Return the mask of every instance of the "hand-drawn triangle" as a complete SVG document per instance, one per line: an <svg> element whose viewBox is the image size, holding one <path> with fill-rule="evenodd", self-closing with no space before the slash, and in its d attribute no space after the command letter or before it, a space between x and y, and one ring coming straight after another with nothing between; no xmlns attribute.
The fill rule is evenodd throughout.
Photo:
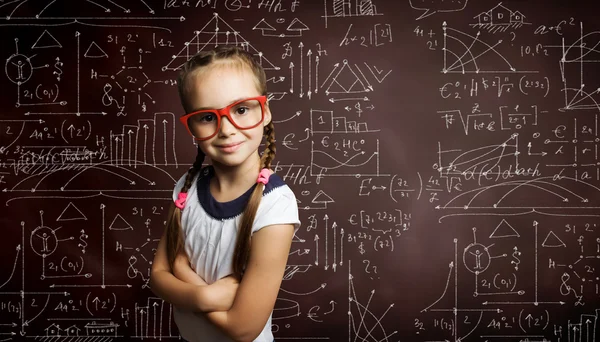
<svg viewBox="0 0 600 342"><path fill-rule="evenodd" d="M119 214L117 214L109 227L110 230L125 230L129 229L133 230L133 227Z"/></svg>
<svg viewBox="0 0 600 342"><path fill-rule="evenodd" d="M272 26L266 22L264 18L262 18L253 28L253 30L261 30L276 31L276 29Z"/></svg>
<svg viewBox="0 0 600 342"><path fill-rule="evenodd" d="M331 203L335 202L332 198L323 191L321 190L319 190L319 191L312 200L312 203Z"/></svg>
<svg viewBox="0 0 600 342"><path fill-rule="evenodd" d="M55 37L46 30L44 30L44 31L38 38L34 44L33 43L32 49L41 48L48 48L57 47L62 48L62 45L57 41Z"/></svg>
<svg viewBox="0 0 600 342"><path fill-rule="evenodd" d="M308 28L303 22L302 23L299 19L295 18L293 20L287 28L288 31L298 31L309 30L309 26Z"/></svg>
<svg viewBox="0 0 600 342"><path fill-rule="evenodd" d="M499 238L516 237L520 237L519 233L504 219L502 219L502 220L488 238Z"/></svg>
<svg viewBox="0 0 600 342"><path fill-rule="evenodd" d="M162 67L162 71L169 70L179 70L184 63L200 51L211 50L220 45L234 45L242 48L253 55L262 67L266 70L279 70L280 68L272 63L265 57L261 51L256 50L246 39L242 37L239 31L235 30L216 13L215 13L212 19L200 30L194 32L194 37L185 43L183 48L175 55L173 55L171 61L166 65Z"/></svg>
<svg viewBox="0 0 600 342"><path fill-rule="evenodd" d="M331 83L326 90L326 94L335 93L347 94L354 93L361 93L370 91L350 66L347 60L344 60L342 68L338 72L332 79Z"/></svg>
<svg viewBox="0 0 600 342"><path fill-rule="evenodd" d="M62 212L57 219L57 221L62 221L83 220L87 220L87 217L71 202L69 202L69 203Z"/></svg>
<svg viewBox="0 0 600 342"><path fill-rule="evenodd" d="M84 54L84 57L91 58L108 58L108 56L105 51L100 48L93 40L92 42Z"/></svg>
<svg viewBox="0 0 600 342"><path fill-rule="evenodd" d="M550 231L546 237L542 244L543 247L566 247L565 243L552 231Z"/></svg>

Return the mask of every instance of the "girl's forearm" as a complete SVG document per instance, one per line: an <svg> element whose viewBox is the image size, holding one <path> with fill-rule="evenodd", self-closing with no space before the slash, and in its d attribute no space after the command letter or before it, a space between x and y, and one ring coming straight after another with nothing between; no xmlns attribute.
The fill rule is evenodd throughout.
<svg viewBox="0 0 600 342"><path fill-rule="evenodd" d="M203 288L198 290L202 292L196 299L200 302L196 305L201 308L200 311L203 312L224 311L230 308L233 301L231 291L225 291L222 284L218 282L209 285L191 268L187 259L177 259L174 265L173 273L178 280L197 286L202 287Z"/></svg>
<svg viewBox="0 0 600 342"><path fill-rule="evenodd" d="M183 310L195 312L208 312L214 310L214 307L211 307L208 299L211 295L208 286L200 286L185 282L174 276L171 272L164 270L152 272L150 280L150 286L152 291L159 297Z"/></svg>
<svg viewBox="0 0 600 342"><path fill-rule="evenodd" d="M206 286L208 285L203 278L198 275L192 268L186 265L175 265L174 270L174 275L179 279L187 283L199 286Z"/></svg>

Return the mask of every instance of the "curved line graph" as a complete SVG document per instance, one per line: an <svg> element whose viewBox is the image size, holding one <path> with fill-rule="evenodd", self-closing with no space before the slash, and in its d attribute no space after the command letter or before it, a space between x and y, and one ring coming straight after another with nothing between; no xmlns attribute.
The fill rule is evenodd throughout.
<svg viewBox="0 0 600 342"><path fill-rule="evenodd" d="M474 44L478 41L475 39L471 42L470 47L460 40L452 36L445 33L446 38L451 38L455 40L465 47L465 52L461 56L453 55L457 56L457 60L451 65L444 70L451 70L455 69L455 67L459 62L463 72L465 71L464 66L472 61L476 70L480 70L476 62L476 58L471 51ZM469 53L471 59L464 63L460 63L463 59ZM481 34L478 32L477 37ZM447 50L450 51L452 50Z"/></svg>
<svg viewBox="0 0 600 342"><path fill-rule="evenodd" d="M488 190L503 186L515 186L508 191L491 207L496 208L503 208L498 206L507 196L522 186L527 186L537 188L550 193L560 198L562 202L569 202L569 199L551 190L544 187L532 184L533 183L538 183L550 185L556 188L558 188L571 194L579 199L581 203L589 203L589 199L579 195L568 189L560 185L545 181L545 179L553 179L553 176L549 176L528 180L519 180L496 184L476 189L473 189L460 194L450 200L442 207L443 209L458 208L456 207L450 207L451 203L457 200L461 197L476 192L476 194L471 198L467 204L460 208L468 209L477 196ZM600 192L600 189L592 184L570 177L565 176L560 178L562 179L572 180L578 184L582 184L592 188ZM579 205L575 208L586 208ZM567 209L571 207L563 207Z"/></svg>
<svg viewBox="0 0 600 342"><path fill-rule="evenodd" d="M11 281L15 273L16 268L18 261L19 256L21 252L21 245L18 245L16 249L16 253L14 262L13 264L13 268L10 275L6 281L2 284L0 285L0 289L2 288Z"/></svg>
<svg viewBox="0 0 600 342"><path fill-rule="evenodd" d="M11 4L17 4L11 9L7 7L7 10L10 10L10 14L2 16L10 20L11 19L18 19L22 17L15 16L15 14L19 8L26 3L29 2L29 11L33 11L35 13L35 18L43 19L52 18L52 16L43 16L44 12L49 8L54 7L61 11L66 5L60 1L54 0L50 0L45 4L42 2L38 2L26 0L12 0L0 5L0 9ZM132 12L131 8L125 7L125 1L111 0L85 0L80 3L87 3L87 5L89 10L99 10L109 14L114 10L115 14L121 12L127 14L131 14ZM154 9L148 5L148 3L144 0L138 0L141 4L136 7L142 7L148 10L148 14L155 14ZM127 5L131 5L131 1L127 1ZM118 3L123 1L123 5Z"/></svg>
<svg viewBox="0 0 600 342"><path fill-rule="evenodd" d="M582 36L575 42L566 48L563 53L563 62L569 62L584 61L587 55L593 52L600 54L600 50L596 50L597 47L600 46L600 36L598 42L592 47L586 46L583 42L584 39L594 34L598 34L600 35L600 31L593 31ZM578 57L572 59L568 59L567 56L572 49L576 49L580 51L578 53ZM587 50L584 54L580 52L583 50Z"/></svg>
<svg viewBox="0 0 600 342"><path fill-rule="evenodd" d="M46 178L60 171L71 170L80 171L72 177L61 186L60 189L65 191L69 191L69 189L65 189L71 181L86 171L93 169L107 172L117 176L127 181L132 185L135 185L135 181L120 174L106 168L107 167L114 166L110 164L113 163L121 159L113 159L107 160L98 163L87 165L75 165L71 166L67 164L62 167L54 168L30 175L17 183L10 190L15 190L24 182L34 177L44 175L31 190L35 191ZM165 174L174 182L177 181L169 173L153 165L134 160L128 160L124 159L124 161L134 163L138 166L148 166L158 170ZM145 177L144 177L133 171L120 166L114 168L120 171L124 170L149 183L149 185L153 185L154 182ZM106 192L111 190L102 190Z"/></svg>
<svg viewBox="0 0 600 342"><path fill-rule="evenodd" d="M348 291L349 298L348 319L350 338L352 338L352 333L354 333L353 341L375 341L373 342L389 341L390 337L398 333L397 329L389 334L388 334L381 322L388 312L394 307L394 303L390 304L386 310L378 317L368 308L375 293L375 290L370 291L370 296L366 305L361 304L358 300L354 283L354 277L351 272L351 262L349 262L349 287ZM367 315L371 319L375 321L372 323L366 322L365 318ZM353 314L353 307L358 311L357 315ZM367 324L373 324L369 328ZM365 330L365 332L361 334L361 330ZM377 333L373 332L377 328Z"/></svg>
<svg viewBox="0 0 600 342"><path fill-rule="evenodd" d="M464 165L469 163L476 162L476 164L468 166L471 168L476 167L489 161L497 160L495 165L489 167L490 170L494 168L503 157L508 156L514 156L514 153L505 154L506 147L518 147L515 145L508 145L505 143L495 145L489 145L473 149L465 152L458 156L449 164L448 168L451 170L456 171L456 167ZM462 161L456 164L455 161L462 157L474 152L483 149L490 149L489 151L481 155L475 156L468 160ZM500 154L497 156L492 156L489 158L484 160L478 161L477 160L482 158L500 149Z"/></svg>
<svg viewBox="0 0 600 342"><path fill-rule="evenodd" d="M451 277L453 273L454 266L454 262L450 262L449 267L448 275L444 289L438 299L436 300L431 304L422 310L420 311L422 312L426 312L432 307L438 303L438 302L444 298L448 290L450 282Z"/></svg>
<svg viewBox="0 0 600 342"><path fill-rule="evenodd" d="M448 162L447 166L443 166L440 158L439 172L447 170L446 174L454 173L457 174L461 174L471 169L477 168L478 166L483 165L481 172L490 171L500 163L500 161L506 157L514 157L516 158L518 150L518 134L513 134L506 140L499 144L495 144L482 146L465 151L460 150L444 151L440 149L439 153L456 152L462 152ZM488 167L488 162L492 161L496 161L494 165ZM464 171L457 169L458 166L466 166ZM484 159L483 158L491 154L490 158ZM508 154L507 152L507 147L511 148ZM476 155L475 152L479 152L483 154ZM465 160L459 161L463 156ZM513 140L513 144L508 143ZM469 154L475 154L472 156Z"/></svg>
<svg viewBox="0 0 600 342"><path fill-rule="evenodd" d="M482 72L499 73L507 72L510 73L534 73L538 71L518 71L496 48L504 42L501 39L491 45L480 38L480 31L474 36L456 29L449 27L445 21L442 26L443 32L443 47L444 63L442 73L478 73ZM492 54L505 67L499 70L487 70L476 62L480 57ZM453 52L449 45L453 46L457 46L465 52ZM449 40L458 42L458 44L449 44ZM449 62L449 57L456 59ZM468 67L471 62L473 67ZM464 43L469 40L471 43Z"/></svg>
<svg viewBox="0 0 600 342"><path fill-rule="evenodd" d="M313 161L313 165L317 166L324 169L336 169L340 167L345 166L356 167L365 165L375 157L376 153L374 153L365 161L361 163L353 164L349 164L349 162L357 157L365 154L364 150L352 156L344 162L339 160L338 160L329 154L323 151L315 150L314 149L313 153L320 153L325 155L331 159L332 160L338 163L340 165L329 167L323 166L318 164Z"/></svg>
<svg viewBox="0 0 600 342"><path fill-rule="evenodd" d="M579 39L567 46L563 42L562 47L562 55L559 62L563 87L565 106L559 109L560 111L586 109L595 109L600 111L600 107L597 98L600 93L600 85L595 77L589 75L595 75L595 69L589 70L592 68L596 68L600 59L600 50L596 49L600 46L600 31L594 31L583 35L583 24L579 23L581 32ZM588 42L583 41L587 38Z"/></svg>

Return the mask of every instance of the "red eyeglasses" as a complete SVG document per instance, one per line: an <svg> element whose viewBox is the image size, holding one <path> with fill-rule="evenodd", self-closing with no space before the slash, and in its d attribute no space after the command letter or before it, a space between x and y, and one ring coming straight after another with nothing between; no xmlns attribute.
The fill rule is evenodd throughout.
<svg viewBox="0 0 600 342"><path fill-rule="evenodd" d="M253 97L237 101L221 109L211 109L195 111L180 117L181 123L185 125L188 131L195 139L200 141L209 139L216 135L219 130L221 125L222 117L226 117L237 129L244 130L250 129L256 127L262 123L264 119L265 105L267 98L266 94L261 96Z"/></svg>

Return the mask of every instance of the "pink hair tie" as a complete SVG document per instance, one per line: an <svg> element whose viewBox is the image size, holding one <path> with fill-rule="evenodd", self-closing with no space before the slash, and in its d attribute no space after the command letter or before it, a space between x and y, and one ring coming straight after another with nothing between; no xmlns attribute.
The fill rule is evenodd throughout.
<svg viewBox="0 0 600 342"><path fill-rule="evenodd" d="M268 182L269 178L272 173L274 172L266 168L262 168L260 172L257 181L257 183L263 183L265 186Z"/></svg>
<svg viewBox="0 0 600 342"><path fill-rule="evenodd" d="M175 206L180 209L183 210L184 206L185 208L185 204L187 197L187 193L185 192L181 192L178 194L178 198L179 199L175 200Z"/></svg>

